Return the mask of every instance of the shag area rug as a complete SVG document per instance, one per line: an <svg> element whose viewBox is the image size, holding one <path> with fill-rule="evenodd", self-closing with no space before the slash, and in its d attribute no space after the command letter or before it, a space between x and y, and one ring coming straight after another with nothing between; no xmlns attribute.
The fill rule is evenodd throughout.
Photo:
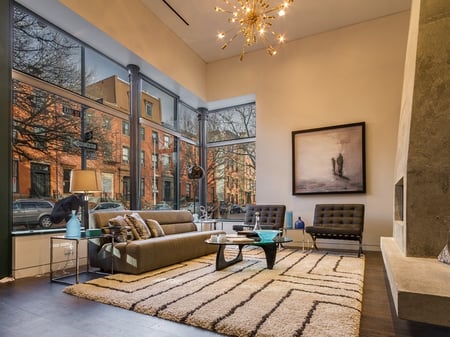
<svg viewBox="0 0 450 337"><path fill-rule="evenodd" d="M330 336L355 337L359 336L364 270L364 257L315 251L304 251L287 248L280 248L277 253L277 260L272 270L267 269L263 250L257 247L244 247L244 261L219 271L215 271L215 254L210 255L150 272L138 275L115 274L64 288L66 293L164 319L195 326L229 336L268 336L285 337L289 336L320 337ZM230 257L235 255L235 250L229 247L225 253Z"/></svg>

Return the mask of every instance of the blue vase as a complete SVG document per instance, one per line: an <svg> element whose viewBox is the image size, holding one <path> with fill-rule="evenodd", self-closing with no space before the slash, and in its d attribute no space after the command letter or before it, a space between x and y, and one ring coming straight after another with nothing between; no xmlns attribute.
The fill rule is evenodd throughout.
<svg viewBox="0 0 450 337"><path fill-rule="evenodd" d="M77 219L75 210L72 210L72 214L71 219L67 222L66 227L66 237L73 238L77 238L81 237L81 225L79 220Z"/></svg>
<svg viewBox="0 0 450 337"><path fill-rule="evenodd" d="M295 229L303 229L305 228L305 224L301 218L302 217L298 217L298 218L295 223Z"/></svg>

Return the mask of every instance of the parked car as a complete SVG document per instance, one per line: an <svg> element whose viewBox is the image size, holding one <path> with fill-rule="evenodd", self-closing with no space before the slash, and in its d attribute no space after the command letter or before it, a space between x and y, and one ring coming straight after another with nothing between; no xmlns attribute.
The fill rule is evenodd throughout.
<svg viewBox="0 0 450 337"><path fill-rule="evenodd" d="M245 211L240 205L234 204L230 206L230 214L245 213Z"/></svg>
<svg viewBox="0 0 450 337"><path fill-rule="evenodd" d="M104 211L108 210L109 211L115 211L124 210L125 208L123 204L119 202L100 202L89 211L92 213L100 211Z"/></svg>
<svg viewBox="0 0 450 337"><path fill-rule="evenodd" d="M197 202L190 202L185 205L181 207L181 210L187 210L191 212L192 213L197 213L197 215L200 211L200 204Z"/></svg>
<svg viewBox="0 0 450 337"><path fill-rule="evenodd" d="M165 203L159 203L155 205L151 208L154 210L172 210L172 208L169 204Z"/></svg>
<svg viewBox="0 0 450 337"><path fill-rule="evenodd" d="M53 224L50 219L50 216L52 212L54 205L53 203L47 200L43 199L18 199L13 202L13 226L24 225L28 226L31 225L35 226L38 225L43 228L50 228Z"/></svg>

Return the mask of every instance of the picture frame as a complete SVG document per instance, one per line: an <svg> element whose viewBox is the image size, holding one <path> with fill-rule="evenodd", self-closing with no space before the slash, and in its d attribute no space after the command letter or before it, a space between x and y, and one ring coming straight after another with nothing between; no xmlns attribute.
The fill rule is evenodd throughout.
<svg viewBox="0 0 450 337"><path fill-rule="evenodd" d="M292 132L292 160L293 164L292 191L293 195L340 193L366 193L365 150L365 122L347 124L295 131Z"/></svg>

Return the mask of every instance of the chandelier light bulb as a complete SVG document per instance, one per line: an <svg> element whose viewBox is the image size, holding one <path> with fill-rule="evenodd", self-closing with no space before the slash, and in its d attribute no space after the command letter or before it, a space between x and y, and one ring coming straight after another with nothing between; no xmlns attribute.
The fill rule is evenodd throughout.
<svg viewBox="0 0 450 337"><path fill-rule="evenodd" d="M223 0L225 4L225 8L215 7L216 12L229 14L228 22L234 26L226 32L231 32L231 38L220 48L225 49L236 37L242 35L244 43L241 51L240 60L242 61L247 47L249 47L259 42L263 44L268 54L272 56L277 54L277 52L275 44L282 44L285 40L284 34L279 34L272 30L272 26L277 16L273 13L278 13L279 17L285 16L287 7L295 0L288 0L280 1L278 0L278 5L271 5L270 2L277 2L273 0ZM217 36L220 40L225 38L225 33L219 33ZM268 34L266 37L266 31Z"/></svg>
<svg viewBox="0 0 450 337"><path fill-rule="evenodd" d="M277 54L277 50L274 48L275 47L269 46L266 50L269 55L272 56L273 56Z"/></svg>

